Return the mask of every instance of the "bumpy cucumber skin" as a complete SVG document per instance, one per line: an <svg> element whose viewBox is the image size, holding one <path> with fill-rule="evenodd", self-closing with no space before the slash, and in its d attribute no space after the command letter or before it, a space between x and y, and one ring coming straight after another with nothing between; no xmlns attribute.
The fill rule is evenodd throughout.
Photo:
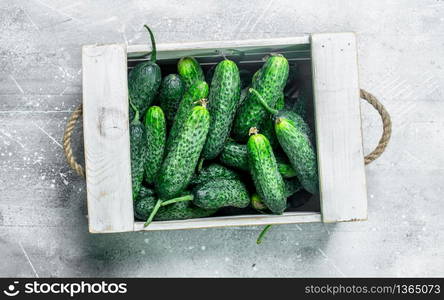
<svg viewBox="0 0 444 300"><path fill-rule="evenodd" d="M219 157L220 161L226 166L234 168L245 171L249 171L249 167L247 146L243 144L239 144L235 142L228 142L225 146ZM278 166L279 171L283 178L291 178L296 176L296 172L287 160L277 156L276 158Z"/></svg>
<svg viewBox="0 0 444 300"><path fill-rule="evenodd" d="M293 195L301 189L302 187L298 179L296 177L294 178L288 179L284 179L285 189L285 197L289 197ZM262 199L258 194L254 193L251 198L251 206L255 209L261 211L266 210L267 206L263 203Z"/></svg>
<svg viewBox="0 0 444 300"><path fill-rule="evenodd" d="M269 142L265 136L261 134L255 134L249 137L247 146L250 170L252 175L256 190L266 206L275 214L282 214L286 207L285 184L278 170L277 162Z"/></svg>
<svg viewBox="0 0 444 300"><path fill-rule="evenodd" d="M197 207L190 202L192 201L187 201L183 202L177 202L167 206L161 207L154 218L155 221L176 220L206 217L214 214L218 210L207 210ZM154 196L148 196L139 198L135 201L134 208L134 213L136 218L143 221L146 221L154 208L158 199Z"/></svg>
<svg viewBox="0 0 444 300"><path fill-rule="evenodd" d="M186 89L190 88L193 83L198 80L203 81L204 81L205 77L202 69L200 65L194 57L184 57L179 60L177 67L178 67L178 72L185 84Z"/></svg>
<svg viewBox="0 0 444 300"><path fill-rule="evenodd" d="M196 185L201 185L207 183L208 181L212 181L218 179L240 179L240 175L234 171L223 166L219 164L214 163L201 170L199 174L192 179L191 184Z"/></svg>
<svg viewBox="0 0 444 300"><path fill-rule="evenodd" d="M178 74L170 74L163 78L160 88L159 97L160 106L164 112L167 121L170 126L173 121L179 106L181 100L185 90L185 86L184 83Z"/></svg>
<svg viewBox="0 0 444 300"><path fill-rule="evenodd" d="M282 91L279 95L275 105L275 109L280 110L284 109L285 107L285 96L283 92Z"/></svg>
<svg viewBox="0 0 444 300"><path fill-rule="evenodd" d="M179 130L175 139L172 143L170 151L167 153L158 175L156 182L156 191L160 198L165 200L174 198L179 194L187 187L191 180L203 147L208 132L210 119L208 110L202 106L196 106L190 112Z"/></svg>
<svg viewBox="0 0 444 300"><path fill-rule="evenodd" d="M315 141L314 140L314 135L312 131L308 125L301 116L297 113L293 111L289 110L281 110L276 116L276 118L280 118L279 117L288 119L294 122L295 126L297 127L309 137L311 142ZM273 128L274 126L274 121L273 123Z"/></svg>
<svg viewBox="0 0 444 300"><path fill-rule="evenodd" d="M283 91L288 75L289 68L287 59L281 55L275 55L269 57L258 74L253 77L255 77L252 83L252 88L256 89L270 107L274 107L276 102L279 99L275 96ZM260 126L267 113L265 109L256 98L257 97L254 93L250 93L244 103L240 108L235 118L233 126L233 136L239 141L246 141L248 138L249 129L252 127L257 127L260 131Z"/></svg>
<svg viewBox="0 0 444 300"><path fill-rule="evenodd" d="M209 89L208 84L204 81L197 81L186 91L181 100L172 125L170 129L166 147L166 153L170 150L173 142L176 138L180 128L194 106L198 105L198 100L205 99L208 95Z"/></svg>
<svg viewBox="0 0 444 300"><path fill-rule="evenodd" d="M293 177L295 178L285 179L284 178L285 188L285 193L286 197L290 197L291 196L300 190L301 190L302 186L300 182L297 177Z"/></svg>
<svg viewBox="0 0 444 300"><path fill-rule="evenodd" d="M238 67L232 60L222 60L217 66L212 81L208 101L208 111L209 109L211 119L209 132L207 138L202 154L203 158L208 159L214 159L222 150L226 140L229 135L240 97L240 80Z"/></svg>
<svg viewBox="0 0 444 300"><path fill-rule="evenodd" d="M160 208L158 212L154 218L154 220L159 221L176 220L180 220L196 218L201 218L210 216L217 212L217 209L211 209L209 210L198 207L192 204L191 201L187 201L183 202L179 202L169 205Z"/></svg>
<svg viewBox="0 0 444 300"><path fill-rule="evenodd" d="M138 197L134 202L134 214L137 219L146 221L152 211L156 205L157 199L154 195L150 195L148 196L142 197Z"/></svg>
<svg viewBox="0 0 444 300"><path fill-rule="evenodd" d="M195 187L193 204L204 209L217 209L229 206L240 208L244 208L248 206L250 202L249 194L244 184L240 180L232 179L215 179L217 180L210 181L196 188Z"/></svg>
<svg viewBox="0 0 444 300"><path fill-rule="evenodd" d="M130 146L131 166L132 186L133 200L137 197L141 188L144 174L144 170L146 158L146 146L145 148L146 135L144 127L142 123L138 120L133 120L130 125Z"/></svg>
<svg viewBox="0 0 444 300"><path fill-rule="evenodd" d="M289 159L291 164L295 170L298 178L304 189L311 193L315 194L318 193L318 185L317 158L313 147L309 139L305 133L290 120L285 118L276 118L275 129L280 145Z"/></svg>
<svg viewBox="0 0 444 300"><path fill-rule="evenodd" d="M246 145L237 143L232 141L226 143L219 157L220 160L224 165L245 171L249 171L248 154Z"/></svg>
<svg viewBox="0 0 444 300"><path fill-rule="evenodd" d="M142 116L152 103L155 97L160 86L162 77L160 67L156 63L151 61L150 61L140 63L133 68L130 72L128 76L128 89L129 97L134 105L139 111Z"/></svg>
<svg viewBox="0 0 444 300"><path fill-rule="evenodd" d="M155 195L155 191L153 189L149 188L146 187L142 185L139 192L138 198L141 198L149 196L153 196Z"/></svg>
<svg viewBox="0 0 444 300"><path fill-rule="evenodd" d="M261 133L266 136L270 143L273 149L276 149L279 145L275 132L274 128L274 124L273 117L271 116L266 116L263 121L261 125ZM274 108L278 110L282 110L285 106L285 101L283 92L281 92L278 97L279 97L276 103Z"/></svg>
<svg viewBox="0 0 444 300"><path fill-rule="evenodd" d="M161 108L157 106L151 106L147 111L145 115L144 122L146 134L146 141L145 145L146 149L145 172L145 179L148 184L153 184L155 180L157 173L159 170L163 160L166 141L166 122L164 114Z"/></svg>

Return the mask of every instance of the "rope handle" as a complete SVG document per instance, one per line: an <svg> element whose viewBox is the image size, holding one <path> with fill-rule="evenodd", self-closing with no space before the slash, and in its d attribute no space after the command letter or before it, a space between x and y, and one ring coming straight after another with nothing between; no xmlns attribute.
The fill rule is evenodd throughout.
<svg viewBox="0 0 444 300"><path fill-rule="evenodd" d="M63 139L63 147L65 156L70 167L81 177L85 177L85 172L83 166L78 163L75 158L73 154L71 142L71 137L78 119L79 119L82 114L82 104L80 104L73 112L70 117L67 123L64 134Z"/></svg>
<svg viewBox="0 0 444 300"><path fill-rule="evenodd" d="M383 126L383 132L377 146L372 152L365 156L364 160L366 165L377 159L385 150L391 137L391 129L392 125L390 116L385 108L374 95L362 89L360 91L360 97L365 100L377 110L382 120ZM82 113L82 104L80 104L73 112L68 121L65 130L63 140L63 147L65 156L70 167L81 177L85 177L85 172L84 167L77 162L73 154L71 142L71 138L76 124Z"/></svg>

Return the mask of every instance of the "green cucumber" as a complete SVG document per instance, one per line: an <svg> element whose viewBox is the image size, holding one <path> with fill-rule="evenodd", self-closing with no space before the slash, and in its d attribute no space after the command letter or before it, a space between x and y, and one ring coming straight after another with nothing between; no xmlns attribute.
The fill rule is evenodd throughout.
<svg viewBox="0 0 444 300"><path fill-rule="evenodd" d="M279 172L277 162L270 144L267 138L263 135L257 133L257 129L253 128L249 131L253 134L249 138L247 146L250 170L252 175L256 190L266 206L275 214L282 214L286 207L285 184L281 175Z"/></svg>
<svg viewBox="0 0 444 300"><path fill-rule="evenodd" d="M251 198L250 202L252 207L256 210L260 211L261 212L267 209L267 208L260 197L257 193L254 193L251 197Z"/></svg>
<svg viewBox="0 0 444 300"><path fill-rule="evenodd" d="M221 165L214 163L204 168L199 172L199 174L192 179L191 184L196 185L201 185L213 180L218 179L240 179L240 175L236 173L236 172Z"/></svg>
<svg viewBox="0 0 444 300"><path fill-rule="evenodd" d="M274 109L269 106L264 100L262 96L254 89L250 89L250 92L256 94L258 103L262 104L265 109L266 109L268 113L272 115L273 119L281 118L285 118L291 120L300 130L306 134L308 138L312 141L314 140L314 136L310 128L303 118L295 112L290 110L284 110ZM273 123L273 129L274 127L274 121Z"/></svg>
<svg viewBox="0 0 444 300"><path fill-rule="evenodd" d="M228 141L225 145L219 157L220 160L224 165L245 171L249 171L248 158L247 148L245 144L240 144L232 141Z"/></svg>
<svg viewBox="0 0 444 300"><path fill-rule="evenodd" d="M224 165L245 171L249 171L248 155L247 146L243 144L239 144L235 142L229 141L225 146L219 157L220 160ZM295 177L296 175L295 171L288 161L280 156L276 156L279 171L284 178L288 178Z"/></svg>
<svg viewBox="0 0 444 300"><path fill-rule="evenodd" d="M278 99L277 95L282 92L287 80L289 69L289 67L287 59L281 55L276 54L269 57L257 75L255 75L252 84L252 88L256 89L270 106L273 108ZM235 118L233 125L233 136L239 141L244 141L248 139L249 128L260 126L267 113L265 109L256 99L256 95L250 93L244 103L240 108Z"/></svg>
<svg viewBox="0 0 444 300"><path fill-rule="evenodd" d="M217 209L212 209L208 210L196 206L190 201L183 202L179 202L163 207L161 207L154 218L154 220L159 221L176 220L180 220L197 218L201 218L210 216L217 212Z"/></svg>
<svg viewBox="0 0 444 300"><path fill-rule="evenodd" d="M285 97L283 92L282 92L278 95L278 99L275 105L275 109L280 110L284 109L285 107Z"/></svg>
<svg viewBox="0 0 444 300"><path fill-rule="evenodd" d="M160 88L159 97L160 106L164 112L167 123L171 126L179 106L181 100L185 90L185 86L182 80L178 74L170 74L163 78Z"/></svg>
<svg viewBox="0 0 444 300"><path fill-rule="evenodd" d="M150 35L152 46L151 59L147 61L137 64L130 72L128 76L128 89L129 97L134 105L143 117L145 112L152 103L156 95L161 83L161 69L156 63L156 46L154 36L149 27L145 25L144 27L147 29Z"/></svg>
<svg viewBox="0 0 444 300"><path fill-rule="evenodd" d="M158 175L155 185L157 193L161 199L169 199L173 198L183 191L187 187L191 180L196 167L208 132L210 119L209 113L204 104L206 101L202 101L203 106L196 106L188 113L183 123L171 145L171 149L167 153Z"/></svg>
<svg viewBox="0 0 444 300"><path fill-rule="evenodd" d="M198 80L201 81L205 81L205 77L202 69L200 65L194 57L188 56L190 57L182 57L179 61L177 66L179 75L180 75L185 84L186 89L190 88L194 83L194 82Z"/></svg>
<svg viewBox="0 0 444 300"><path fill-rule="evenodd" d="M296 172L287 159L283 160L279 157L276 157L278 164L279 173L281 174L283 178L291 178L296 177Z"/></svg>
<svg viewBox="0 0 444 300"><path fill-rule="evenodd" d="M168 140L167 138L166 152L168 152L171 148L173 141L175 141L178 133L181 127L185 120L188 116L193 107L197 105L201 99L205 99L208 95L209 89L208 84L204 81L196 81L185 93L182 98L175 116L175 118L169 133Z"/></svg>
<svg viewBox="0 0 444 300"><path fill-rule="evenodd" d="M191 202L193 196L188 193L183 194L181 197L163 202L159 202L157 198L153 195L138 198L135 202L134 207L134 214L137 219L145 221L151 217L152 214L155 221L174 220L197 218L210 216L216 212L216 210L207 210L194 206ZM156 208L158 205L157 212L153 215L153 212Z"/></svg>
<svg viewBox="0 0 444 300"><path fill-rule="evenodd" d="M288 179L284 179L285 189L285 197L289 197L293 195L301 189L301 185L298 179L296 177L294 178ZM262 200L262 198L256 193L255 192L252 196L250 201L253 208L261 212L262 212L267 209L267 207Z"/></svg>
<svg viewBox="0 0 444 300"><path fill-rule="evenodd" d="M202 185L195 188L193 204L204 209L216 209L229 206L240 208L244 208L248 206L250 202L249 194L244 184L239 179L217 179L215 180L209 181Z"/></svg>
<svg viewBox="0 0 444 300"><path fill-rule="evenodd" d="M301 190L302 186L298 178L296 177L295 177L288 179L284 179L285 187L285 194L287 198L293 195L300 190Z"/></svg>
<svg viewBox="0 0 444 300"><path fill-rule="evenodd" d="M314 194L318 192L318 184L319 186L317 167L317 160L315 151L313 146L306 134L292 120L280 117L275 120L275 127L276 135L282 148L288 157L291 164L296 172L297 176L303 187L307 191Z"/></svg>
<svg viewBox="0 0 444 300"><path fill-rule="evenodd" d="M150 215L156 205L157 201L157 197L154 195L147 195L149 196L142 197L138 197L134 202L134 214L137 219L141 220L146 221L147 219Z"/></svg>
<svg viewBox="0 0 444 300"><path fill-rule="evenodd" d="M202 152L203 159L214 159L222 150L226 140L229 135L240 97L240 80L238 67L233 61L226 59L218 63L212 81L208 101L208 108L211 118L210 127L206 142Z"/></svg>
<svg viewBox="0 0 444 300"><path fill-rule="evenodd" d="M142 184L144 174L144 170L146 157L146 146L145 148L146 135L145 130L143 125L139 119L139 111L132 107L135 111L135 115L129 126L130 142L131 171L132 187L132 191L133 199L136 199L140 191ZM131 107L133 105L130 101Z"/></svg>
<svg viewBox="0 0 444 300"><path fill-rule="evenodd" d="M164 114L161 108L157 106L151 106L147 111L145 115L144 122L146 134L146 141L145 145L146 149L145 172L145 179L148 184L153 184L154 182L163 160L166 140L166 123Z"/></svg>
<svg viewBox="0 0 444 300"><path fill-rule="evenodd" d="M313 131L310 129L309 125L305 122L303 117L297 113L293 111L289 110L281 110L275 117L275 118L279 118L279 117L288 119L295 123L296 128L297 127L304 133L308 136L311 142L313 142L315 138L314 135Z"/></svg>
<svg viewBox="0 0 444 300"><path fill-rule="evenodd" d="M279 145L277 138L274 131L274 122L271 118L267 116L264 120L261 125L261 133L266 136L270 143L273 149L276 149ZM284 109L285 105L284 93L280 93L278 97L279 97L275 105L275 109L280 111L280 110Z"/></svg>
<svg viewBox="0 0 444 300"><path fill-rule="evenodd" d="M153 196L155 195L155 191L153 189L149 188L146 187L142 185L139 192L138 197L139 198L141 198L149 196Z"/></svg>

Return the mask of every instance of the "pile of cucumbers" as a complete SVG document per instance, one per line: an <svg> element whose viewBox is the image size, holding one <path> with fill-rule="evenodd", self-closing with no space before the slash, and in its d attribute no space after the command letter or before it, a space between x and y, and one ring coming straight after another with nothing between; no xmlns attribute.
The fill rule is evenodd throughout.
<svg viewBox="0 0 444 300"><path fill-rule="evenodd" d="M130 110L130 137L133 199L136 218L147 222L146 227L152 220L172 220L207 217L216 214L221 208L228 207L254 209L262 213L282 214L287 207L287 198L302 189L313 194L318 192L317 160L313 143L313 133L298 110L285 109L285 93L290 71L289 63L283 55L274 53L265 58L262 66L253 74L248 70L240 70L235 62L223 57L217 65L205 73L196 59L192 57L184 57L177 61L177 73L162 77L161 69L156 62L156 46L153 32L145 25L151 38L152 50L149 60L139 63L129 72L128 79Z"/></svg>

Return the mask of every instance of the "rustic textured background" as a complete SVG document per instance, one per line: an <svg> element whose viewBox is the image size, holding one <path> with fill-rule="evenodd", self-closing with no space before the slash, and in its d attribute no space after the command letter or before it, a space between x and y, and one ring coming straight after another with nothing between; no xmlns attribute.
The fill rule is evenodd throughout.
<svg viewBox="0 0 444 300"><path fill-rule="evenodd" d="M442 214L444 179L443 130L444 98L444 0L369 1L359 0L313 1L247 1L112 1L0 0L0 276L305 276L444 276L444 219ZM92 235L87 233L85 184L65 163L61 143L65 123L72 110L81 102L81 44L124 42L131 44L146 43L147 37L142 27L145 22L153 27L159 42L170 42L285 37L305 32L355 31L358 35L361 86L379 97L393 117L393 137L386 154L367 168L369 221L357 223L284 225L274 227L260 247L254 243L261 228L251 227L185 231ZM382 127L375 111L362 102L364 145L367 153L376 143ZM75 154L83 155L79 144Z"/></svg>

